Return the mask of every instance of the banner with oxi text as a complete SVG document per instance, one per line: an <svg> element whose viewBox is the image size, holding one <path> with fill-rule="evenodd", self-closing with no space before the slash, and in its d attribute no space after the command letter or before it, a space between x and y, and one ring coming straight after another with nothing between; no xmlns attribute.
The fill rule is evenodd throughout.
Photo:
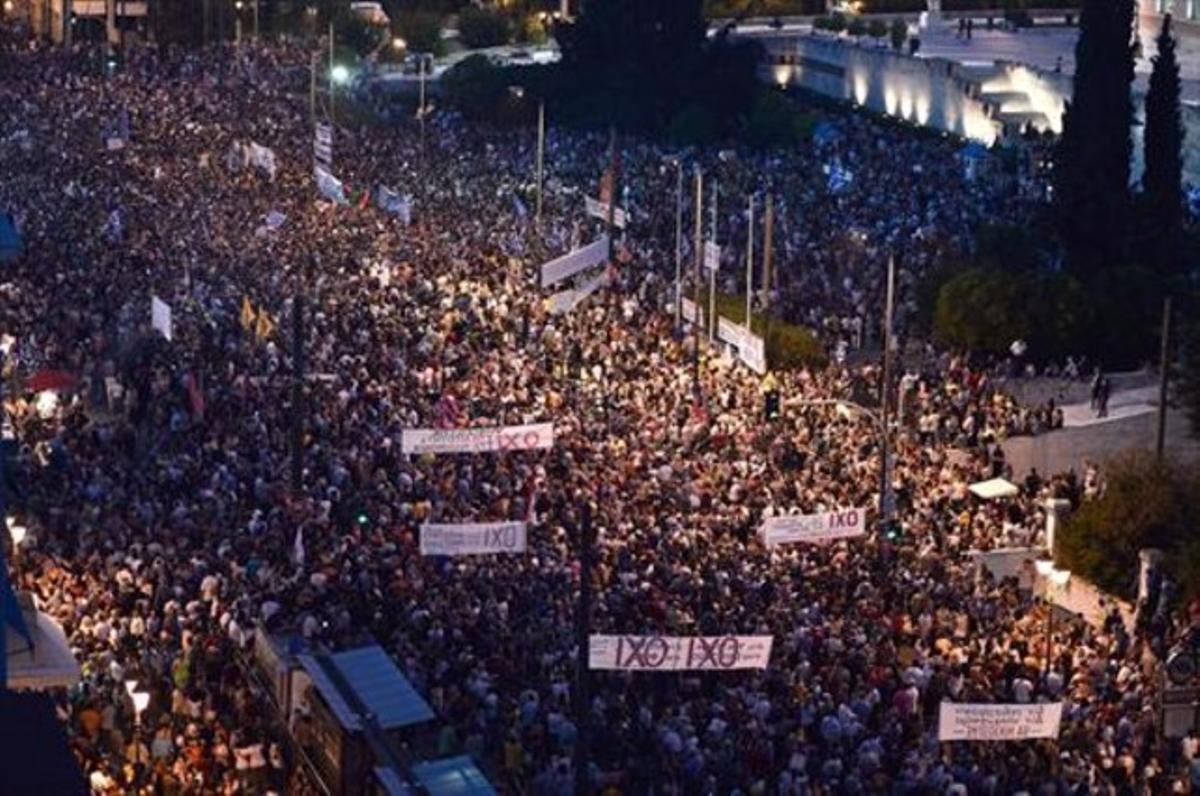
<svg viewBox="0 0 1200 796"><path fill-rule="evenodd" d="M541 269L541 284L543 288L548 287L598 265L606 261L608 256L609 240L608 235L603 235L594 242L544 264Z"/></svg>
<svg viewBox="0 0 1200 796"><path fill-rule="evenodd" d="M403 429L402 434L402 452L408 454L440 454L496 452L552 448L554 441L554 427L552 422L526 425L499 427L448 429Z"/></svg>
<svg viewBox="0 0 1200 796"><path fill-rule="evenodd" d="M1063 703L1021 704L960 704L944 702L939 705L938 741L1002 741L1032 739L1055 739L1059 736Z"/></svg>
<svg viewBox="0 0 1200 796"><path fill-rule="evenodd" d="M766 372L765 359L765 345L762 337L753 334L743 326L734 323L721 316L718 322L718 336L720 340L734 347L740 360L755 372L761 375Z"/></svg>
<svg viewBox="0 0 1200 796"><path fill-rule="evenodd" d="M511 553L524 553L527 547L527 525L523 522L501 522L503 523L423 524L420 530L420 553L426 556L457 556Z"/></svg>
<svg viewBox="0 0 1200 796"><path fill-rule="evenodd" d="M769 547L782 544L801 543L818 543L866 535L866 508L858 508L807 515L787 515L764 518L760 531L764 544Z"/></svg>
<svg viewBox="0 0 1200 796"><path fill-rule="evenodd" d="M695 637L595 635L589 637L589 668L594 670L653 671L726 671L744 669L764 669L768 666L773 640L773 636L729 636Z"/></svg>

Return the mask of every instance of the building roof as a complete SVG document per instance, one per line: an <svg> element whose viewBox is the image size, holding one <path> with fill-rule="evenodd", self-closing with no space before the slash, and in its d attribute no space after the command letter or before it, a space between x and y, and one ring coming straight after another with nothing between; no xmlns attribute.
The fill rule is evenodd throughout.
<svg viewBox="0 0 1200 796"><path fill-rule="evenodd" d="M494 796L496 792L484 775L469 756L460 756L416 764L412 769L413 775L431 796Z"/></svg>
<svg viewBox="0 0 1200 796"><path fill-rule="evenodd" d="M297 656L297 660L311 678L318 691L346 730L363 730L362 711L370 713L382 730L389 730L413 725L434 719L433 711L381 647L373 645L334 654L321 656L302 654Z"/></svg>

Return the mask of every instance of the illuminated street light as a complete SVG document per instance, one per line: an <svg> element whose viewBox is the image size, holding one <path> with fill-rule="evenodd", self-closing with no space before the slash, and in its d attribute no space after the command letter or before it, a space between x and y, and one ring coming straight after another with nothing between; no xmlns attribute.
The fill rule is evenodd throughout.
<svg viewBox="0 0 1200 796"><path fill-rule="evenodd" d="M14 549L19 548L27 536L28 530L26 526L17 524L15 518L9 516L6 520L7 528L13 543Z"/></svg>
<svg viewBox="0 0 1200 796"><path fill-rule="evenodd" d="M391 42L393 49L399 51L404 51L407 47L407 43L405 39L401 37L394 37Z"/></svg>
<svg viewBox="0 0 1200 796"><path fill-rule="evenodd" d="M347 82L349 78L349 71L347 67L343 65L334 65L331 70L331 78L336 83L343 84Z"/></svg>

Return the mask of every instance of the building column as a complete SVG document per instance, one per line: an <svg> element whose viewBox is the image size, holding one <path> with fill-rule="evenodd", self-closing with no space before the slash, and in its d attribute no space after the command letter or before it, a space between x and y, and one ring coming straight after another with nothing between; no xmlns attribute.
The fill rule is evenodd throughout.
<svg viewBox="0 0 1200 796"><path fill-rule="evenodd" d="M1053 560L1057 549L1055 543L1057 531L1068 515L1071 507L1070 501L1064 499L1052 498L1046 501L1044 505L1046 513L1045 540L1046 548Z"/></svg>

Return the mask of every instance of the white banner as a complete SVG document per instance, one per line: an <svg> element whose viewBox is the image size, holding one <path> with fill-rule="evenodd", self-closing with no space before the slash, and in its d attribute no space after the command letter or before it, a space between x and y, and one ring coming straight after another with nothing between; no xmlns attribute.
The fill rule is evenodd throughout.
<svg viewBox="0 0 1200 796"><path fill-rule="evenodd" d="M248 153L250 162L266 174L270 180L274 180L276 173L276 157L274 151L267 147L251 142L248 146Z"/></svg>
<svg viewBox="0 0 1200 796"><path fill-rule="evenodd" d="M546 449L551 448L554 442L554 427L552 422L526 425L499 427L448 429L403 429L402 434L402 452L408 454L474 453L519 450Z"/></svg>
<svg viewBox="0 0 1200 796"><path fill-rule="evenodd" d="M541 286L545 288L605 262L608 256L609 240L608 235L602 235L598 240L544 264L541 269Z"/></svg>
<svg viewBox="0 0 1200 796"><path fill-rule="evenodd" d="M422 525L420 531L420 551L423 556L457 556L508 553L524 553L527 548L527 526L525 522L502 522L496 523L436 524L428 523Z"/></svg>
<svg viewBox="0 0 1200 796"><path fill-rule="evenodd" d="M691 300L687 298L681 298L681 313L684 320L689 323L695 325L698 317L698 322L703 328L705 317L702 308L697 314L697 309L695 303Z"/></svg>
<svg viewBox="0 0 1200 796"><path fill-rule="evenodd" d="M720 246L716 243L708 240L704 245L704 267L708 270L714 271L719 270L721 251Z"/></svg>
<svg viewBox="0 0 1200 796"><path fill-rule="evenodd" d="M866 508L859 508L808 515L788 515L765 518L759 531L765 544L769 547L781 544L800 543L817 543L861 536L866 534Z"/></svg>
<svg viewBox="0 0 1200 796"><path fill-rule="evenodd" d="M1055 739L1059 736L1063 703L1021 704L961 704L942 702L939 707L938 741L999 741L1033 739Z"/></svg>
<svg viewBox="0 0 1200 796"><path fill-rule="evenodd" d="M768 666L773 636L732 636L692 637L591 635L589 639L589 670L681 671L689 670L725 671L743 669L764 669Z"/></svg>
<svg viewBox="0 0 1200 796"><path fill-rule="evenodd" d="M579 288L561 291L550 296L548 307L550 312L555 315L568 313L572 311L594 292L607 283L608 279L608 272L602 272Z"/></svg>
<svg viewBox="0 0 1200 796"><path fill-rule="evenodd" d="M156 296L151 296L151 317L152 327L160 332L166 340L170 341L173 339L172 330L172 312L170 306Z"/></svg>
<svg viewBox="0 0 1200 796"><path fill-rule="evenodd" d="M586 211L589 216L599 219L607 223L609 210L609 204L587 196L586 201ZM627 218L624 210L620 208L616 208L613 212L614 218L614 226L619 229L625 229Z"/></svg>
<svg viewBox="0 0 1200 796"><path fill-rule="evenodd" d="M739 355L741 359L751 370L760 375L766 374L765 344L762 337L747 332L743 334L739 350Z"/></svg>

